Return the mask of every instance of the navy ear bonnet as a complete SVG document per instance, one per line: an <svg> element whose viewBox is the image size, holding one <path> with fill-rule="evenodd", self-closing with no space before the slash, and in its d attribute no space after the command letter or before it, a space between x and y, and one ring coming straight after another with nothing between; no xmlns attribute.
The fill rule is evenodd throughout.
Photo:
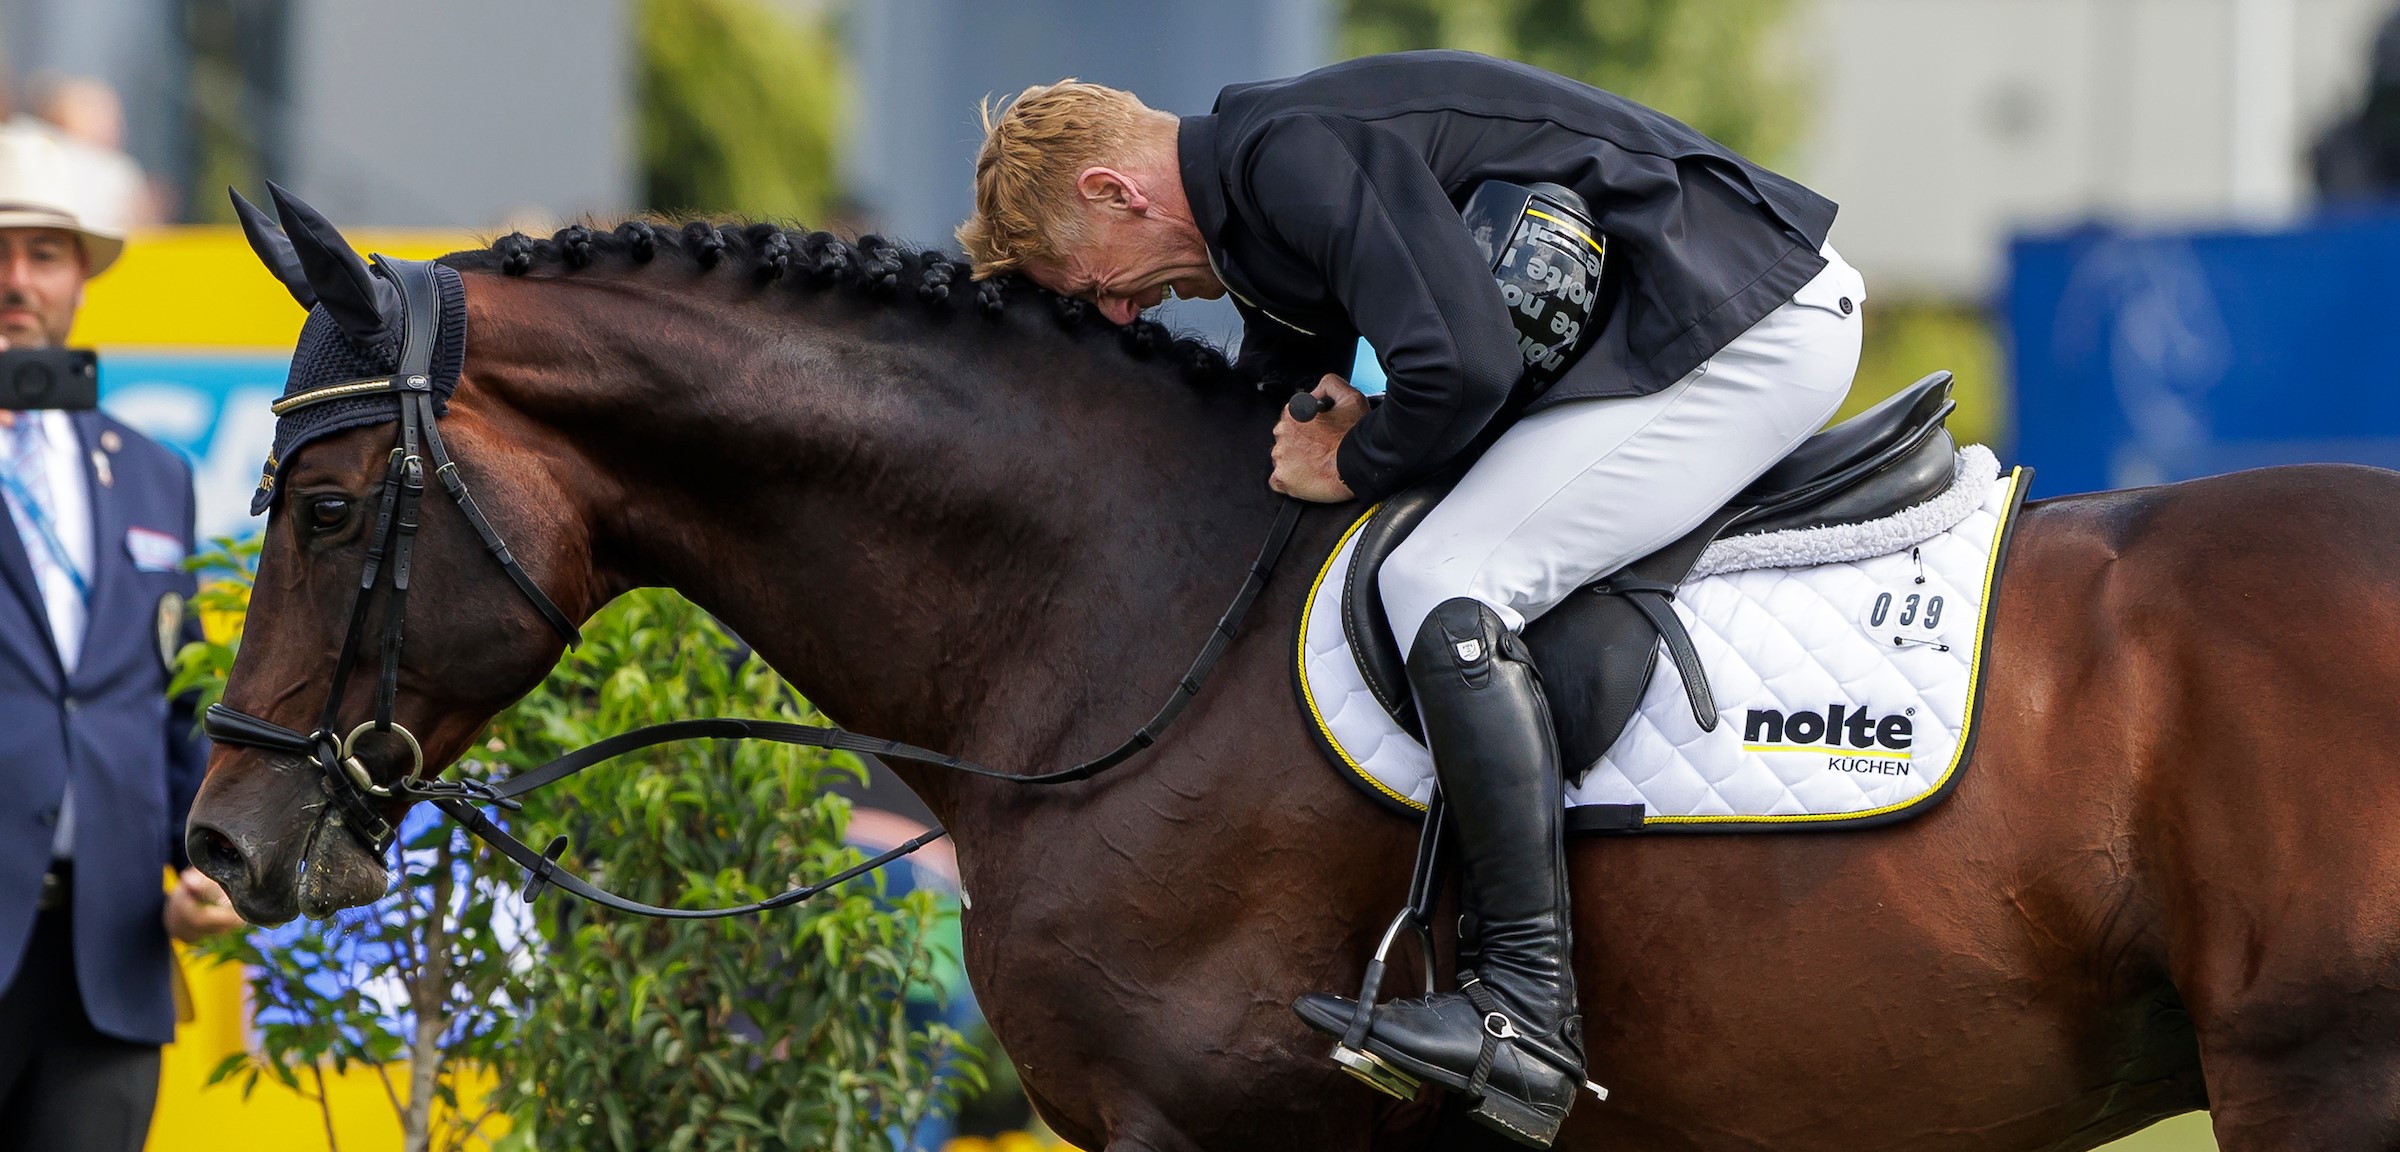
<svg viewBox="0 0 2400 1152"><path fill-rule="evenodd" d="M401 315L387 315L382 338L365 343L346 332L325 304L312 306L298 341L283 394L286 399L333 385L392 376L399 368L405 322ZM387 391L316 402L279 416L272 448L250 506L251 515L263 514L271 507L283 472L300 449L316 439L351 428L398 420L400 398ZM431 269L438 296L437 330L428 374L437 416L444 413L460 378L466 351L466 317L463 284L457 270L438 264ZM381 278L393 280L378 256L373 272Z"/></svg>

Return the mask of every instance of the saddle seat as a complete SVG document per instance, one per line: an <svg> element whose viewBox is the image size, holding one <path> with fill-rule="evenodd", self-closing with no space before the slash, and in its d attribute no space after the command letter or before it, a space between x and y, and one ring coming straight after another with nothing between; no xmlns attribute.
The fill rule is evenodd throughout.
<svg viewBox="0 0 2400 1152"><path fill-rule="evenodd" d="M1940 496L1952 482L1959 449L1944 425L1953 408L1950 372L1935 372L1861 414L1811 436L1685 537L1587 586L1527 626L1523 637L1542 677L1558 733L1562 761L1572 772L1596 763L1623 732L1654 673L1662 637L1676 662L1701 727L1715 727L1715 708L1696 654L1667 600L1713 541L1718 538L1859 523L1890 515ZM1422 739L1404 671L1406 649L1385 618L1378 580L1381 565L1448 492L1455 476L1424 483L1386 501L1359 534L1340 600L1342 629L1370 691L1398 725Z"/></svg>

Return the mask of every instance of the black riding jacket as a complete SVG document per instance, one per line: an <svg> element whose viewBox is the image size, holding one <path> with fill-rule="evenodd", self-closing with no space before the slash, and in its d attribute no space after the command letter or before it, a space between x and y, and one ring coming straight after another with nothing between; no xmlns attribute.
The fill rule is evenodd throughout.
<svg viewBox="0 0 2400 1152"><path fill-rule="evenodd" d="M1504 420L1566 400L1648 394L1674 383L1788 299L1818 272L1835 205L1794 182L1754 165L1670 117L1598 89L1528 66L1464 52L1432 51L1363 58L1287 79L1224 88L1211 115L1183 117L1178 138L1182 182L1213 261L1244 317L1243 361L1277 381L1305 387L1325 372L1347 373L1360 334L1375 348L1390 380L1385 400L1346 437L1337 460L1342 479L1360 498L1380 499L1442 467ZM1562 183L1584 198L1608 246L1595 331L1574 367L1541 397L1512 395L1523 372L1516 335L1484 258L1461 223L1458 208L1482 181Z"/></svg>

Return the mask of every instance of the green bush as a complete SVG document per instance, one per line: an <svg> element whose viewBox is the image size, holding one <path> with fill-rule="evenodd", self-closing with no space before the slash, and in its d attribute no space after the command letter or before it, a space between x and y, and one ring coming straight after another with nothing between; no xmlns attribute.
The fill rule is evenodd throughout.
<svg viewBox="0 0 2400 1152"><path fill-rule="evenodd" d="M207 954L248 965L259 1046L224 1063L217 1079L271 1080L321 1100L324 1068L367 1067L383 1078L407 1149L461 1148L492 1141L491 1115L458 1116L458 1077L485 1066L498 1078L490 1104L512 1120L508 1146L569 1150L886 1149L984 1083L980 1055L947 1026L914 1022L907 1005L927 999L955 934L954 911L926 890L890 901L866 878L803 905L755 917L705 922L658 921L593 910L554 891L529 915L517 898L523 874L425 808L408 821L395 895L334 919L222 939ZM507 822L532 844L568 835L567 865L638 900L693 906L741 903L843 868L861 858L841 841L849 804L820 786L862 770L851 756L782 745L713 743L654 749L588 771L533 797ZM622 598L585 625L585 645L564 657L542 686L493 722L460 772L501 775L640 724L712 714L818 722L808 705L705 613L668 590L643 590ZM177 688L221 695L255 570L256 545L221 541L194 564L210 578L198 600L213 636L180 652Z"/></svg>
<svg viewBox="0 0 2400 1152"><path fill-rule="evenodd" d="M526 1009L500 1093L543 1149L874 1149L956 1103L957 1090L982 1086L976 1055L946 1025L911 1025L906 1001L929 983L942 957L933 945L950 913L928 890L887 902L865 881L798 907L763 916L695 923L626 917L553 896L543 901L539 933L547 947L525 974ZM567 834L577 869L635 900L706 907L752 901L855 862L859 854L839 842L850 806L821 788L828 776L861 772L854 757L756 741L655 748L580 774L528 804L519 833L536 845ZM493 724L486 754L517 770L631 727L694 716L728 715L822 723L757 657L742 652L708 614L669 592L643 592L612 605L538 691Z"/></svg>

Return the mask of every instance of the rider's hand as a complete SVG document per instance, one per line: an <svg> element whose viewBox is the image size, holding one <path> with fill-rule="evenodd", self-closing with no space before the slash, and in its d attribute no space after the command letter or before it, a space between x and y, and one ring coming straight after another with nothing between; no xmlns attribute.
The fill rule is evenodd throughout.
<svg viewBox="0 0 2400 1152"><path fill-rule="evenodd" d="M181 872L176 886L169 891L164 912L165 926L172 937L186 943L194 943L204 938L245 928L246 924L234 909L219 884L196 869L186 868Z"/></svg>
<svg viewBox="0 0 2400 1152"><path fill-rule="evenodd" d="M1333 400L1333 408L1304 423L1294 419L1286 409L1274 429L1273 470L1269 486L1277 492L1313 502L1333 503L1351 500L1354 495L1339 476L1335 456L1345 434L1368 412L1365 397L1337 375L1327 374L1313 391L1316 396Z"/></svg>

